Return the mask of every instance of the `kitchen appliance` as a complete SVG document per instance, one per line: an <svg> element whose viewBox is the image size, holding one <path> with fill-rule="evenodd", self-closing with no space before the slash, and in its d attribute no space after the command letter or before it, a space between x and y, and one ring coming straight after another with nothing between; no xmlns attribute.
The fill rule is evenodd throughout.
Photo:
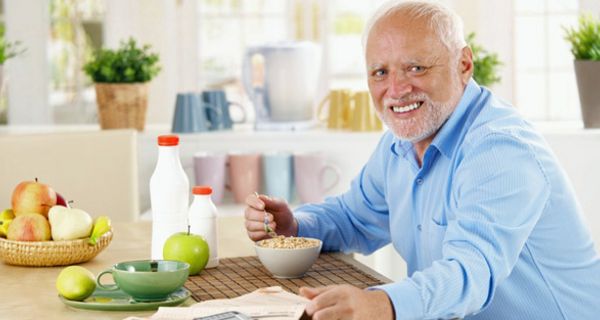
<svg viewBox="0 0 600 320"><path fill-rule="evenodd" d="M318 85L320 66L320 51L318 45L308 42L281 42L251 47L247 50L244 58L242 76L244 87L255 107L256 116L255 129L260 130L292 130L309 128L315 125L314 108Z"/></svg>

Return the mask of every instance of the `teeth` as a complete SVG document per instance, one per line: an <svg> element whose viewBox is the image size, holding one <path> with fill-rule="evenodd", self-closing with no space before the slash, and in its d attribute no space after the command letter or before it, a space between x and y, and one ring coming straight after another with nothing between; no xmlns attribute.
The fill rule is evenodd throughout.
<svg viewBox="0 0 600 320"><path fill-rule="evenodd" d="M416 102L414 103L403 107L397 106L392 106L392 108L393 112L400 113L402 113L410 111L417 109L420 105L420 104Z"/></svg>

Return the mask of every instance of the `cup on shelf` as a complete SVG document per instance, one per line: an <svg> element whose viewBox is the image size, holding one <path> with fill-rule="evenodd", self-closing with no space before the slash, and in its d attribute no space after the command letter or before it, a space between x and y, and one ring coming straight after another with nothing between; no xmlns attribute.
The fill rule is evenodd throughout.
<svg viewBox="0 0 600 320"><path fill-rule="evenodd" d="M206 115L210 124L209 130L216 130L231 129L234 123L241 123L246 121L246 114L242 105L238 103L228 101L224 90L206 90L201 93L201 99L206 111ZM231 116L230 107L236 107L239 111L241 118L234 120Z"/></svg>
<svg viewBox="0 0 600 320"><path fill-rule="evenodd" d="M231 191L235 202L238 203L244 203L247 196L259 190L261 183L261 155L258 153L253 153L231 152L228 156L228 170L229 182L226 188Z"/></svg>
<svg viewBox="0 0 600 320"><path fill-rule="evenodd" d="M338 167L329 162L324 154L317 152L310 152L308 153L301 153L295 154L293 160L295 184L299 200L303 203L321 202L325 197L338 183L340 179L341 173Z"/></svg>
<svg viewBox="0 0 600 320"><path fill-rule="evenodd" d="M353 94L352 101L353 105L349 123L349 128L353 131L375 131L382 130L382 123L372 105L372 101L368 91L358 91Z"/></svg>
<svg viewBox="0 0 600 320"><path fill-rule="evenodd" d="M322 101L319 105L317 114L320 122L323 122L327 124L327 128L332 129L349 129L352 104L352 91L348 89L332 89L329 93Z"/></svg>
<svg viewBox="0 0 600 320"><path fill-rule="evenodd" d="M223 153L196 152L193 157L195 185L207 185L212 187L212 199L215 204L221 204L223 199L226 180L226 169L227 155Z"/></svg>
<svg viewBox="0 0 600 320"><path fill-rule="evenodd" d="M172 132L177 133L183 133L200 132L209 130L210 123L207 117L207 113L216 112L212 109L208 109L205 105L201 103L200 98L194 93L178 93L176 97L175 109L172 124Z"/></svg>
<svg viewBox="0 0 600 320"><path fill-rule="evenodd" d="M351 115L350 116L350 129L353 131L373 131L382 130L383 126L371 102L371 96L368 91L357 91L352 98L352 102L353 106Z"/></svg>
<svg viewBox="0 0 600 320"><path fill-rule="evenodd" d="M291 153L287 152L272 152L263 154L262 161L262 168L265 190L265 194L291 202L293 193L293 158Z"/></svg>

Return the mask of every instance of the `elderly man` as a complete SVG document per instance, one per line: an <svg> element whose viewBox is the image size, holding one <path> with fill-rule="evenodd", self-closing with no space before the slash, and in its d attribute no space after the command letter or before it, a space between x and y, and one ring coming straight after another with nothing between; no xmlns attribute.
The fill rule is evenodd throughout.
<svg viewBox="0 0 600 320"><path fill-rule="evenodd" d="M589 231L582 220L582 212L567 178L545 141L513 108L496 99L492 93L472 80L473 67L471 50L465 43L460 17L437 3L401 2L382 9L373 17L366 33L366 62L369 88L378 113L389 129L383 136L373 154L344 194L326 199L325 203L300 206L293 214L285 202L265 196L248 196L245 214L248 234L253 241L267 237L263 229L263 209L269 213L270 224L279 234L321 238L325 250L370 253L391 242L408 264L408 278L398 282L364 290L349 286L333 286L318 288L301 288L300 293L311 300L306 309L313 319L445 319L459 317L470 319L596 319L600 313L600 262Z"/></svg>

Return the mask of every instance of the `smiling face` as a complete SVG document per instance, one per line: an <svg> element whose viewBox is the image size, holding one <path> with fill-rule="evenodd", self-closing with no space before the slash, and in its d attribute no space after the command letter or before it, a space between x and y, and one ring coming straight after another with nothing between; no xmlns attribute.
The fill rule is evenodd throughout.
<svg viewBox="0 0 600 320"><path fill-rule="evenodd" d="M402 12L396 12L381 19L371 29L366 45L366 63L368 70L368 84L377 112L382 120L393 133L401 139L428 146L437 131L454 110L460 99L472 72L472 63L471 52L469 48L450 50L443 44L424 19L412 19Z"/></svg>

